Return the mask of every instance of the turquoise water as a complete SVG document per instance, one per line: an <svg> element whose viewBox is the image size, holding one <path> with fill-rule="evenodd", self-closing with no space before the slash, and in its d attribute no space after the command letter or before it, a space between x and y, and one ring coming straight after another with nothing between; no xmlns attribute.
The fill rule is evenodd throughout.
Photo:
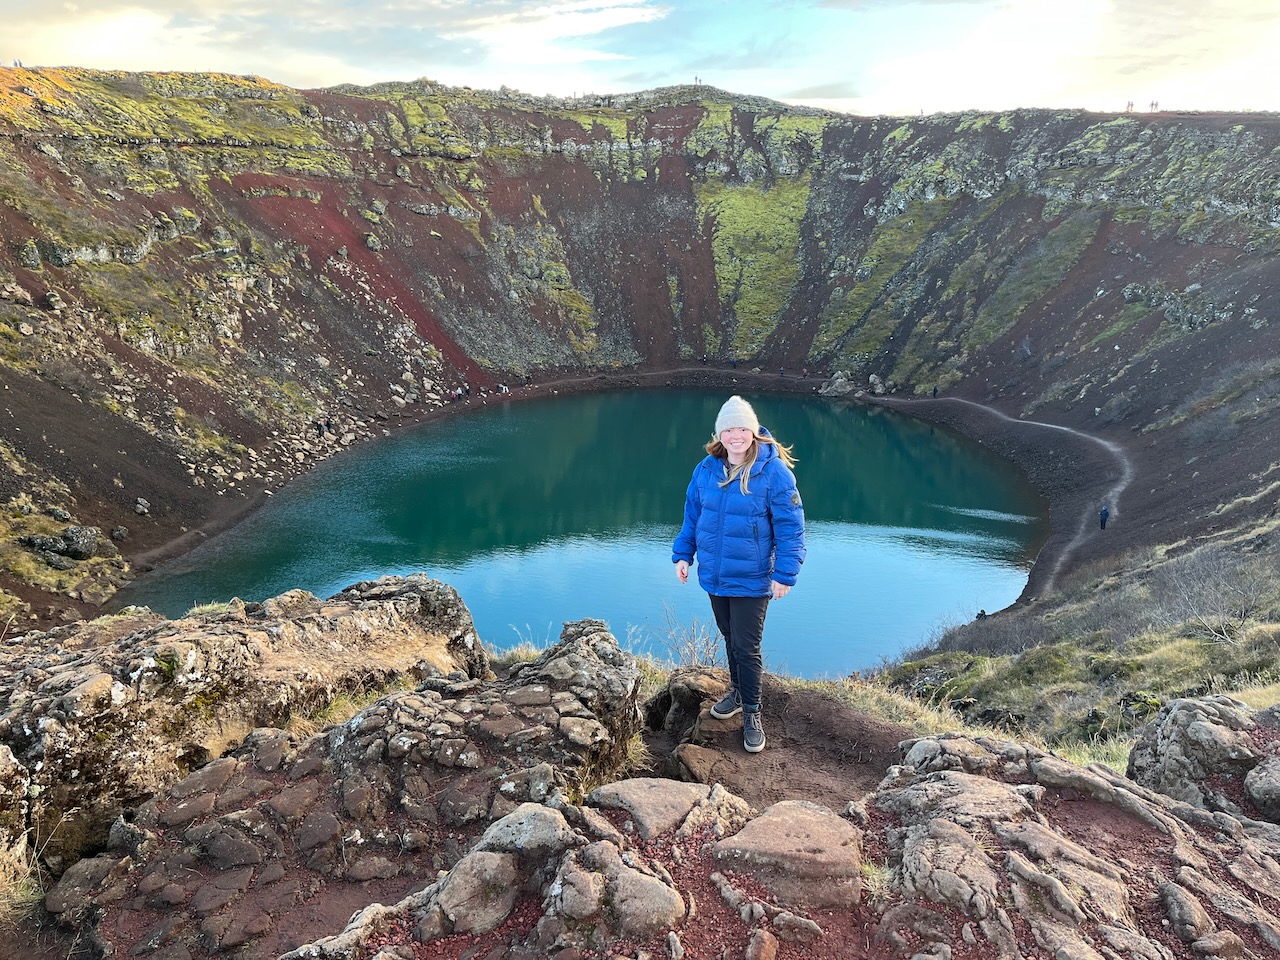
<svg viewBox="0 0 1280 960"><path fill-rule="evenodd" d="M261 600L298 586L325 597L359 580L421 571L453 585L469 606L481 638L495 647L555 641L563 621L597 616L633 649L665 655L670 631L715 630L707 599L694 580L676 581L669 550L682 516L684 491L726 394L688 391L635 391L491 405L340 454L285 490L239 526L137 582L117 598L177 617L196 604L231 599ZM1046 506L1008 465L972 442L893 413L809 397L749 394L763 424L794 450L807 519L808 557L795 590L769 607L764 648L769 668L807 677L838 676L877 665L942 627L1013 603L1026 582L1034 551L1047 535Z"/></svg>

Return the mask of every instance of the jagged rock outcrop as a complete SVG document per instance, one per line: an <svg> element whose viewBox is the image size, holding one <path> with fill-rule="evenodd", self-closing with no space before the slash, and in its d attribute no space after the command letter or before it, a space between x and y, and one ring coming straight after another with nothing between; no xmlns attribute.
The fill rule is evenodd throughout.
<svg viewBox="0 0 1280 960"><path fill-rule="evenodd" d="M1256 816L1280 822L1280 707L1254 713L1243 703L1223 695L1198 698L1180 698L1165 705L1153 721L1144 727L1130 755L1127 771L1129 777L1149 788L1211 811L1223 811L1237 817Z"/></svg>
<svg viewBox="0 0 1280 960"><path fill-rule="evenodd" d="M811 960L844 957L854 941L868 957L1132 958L1230 957L1252 960L1280 950L1280 825L1184 802L1095 764L1085 769L1026 743L952 734L909 739L877 788L842 806L788 799L757 809L719 784L647 778L616 779L640 720L637 665L598 620L566 624L560 642L502 679L438 674L384 697L328 730L305 738L272 728L255 728L242 744L115 819L103 854L75 862L46 897L46 908L66 925L87 930L103 952L189 959L231 953L243 960L437 956L574 957L621 950L627 955L770 957L797 944ZM647 719L671 734L699 729L724 684L723 671L687 669L646 705ZM1225 730L1271 724L1272 719L1212 696L1165 711ZM417 597L424 584L382 580L343 593L374 603ZM0 755L0 789L22 790L13 764ZM1175 741L1153 737L1156 754Z"/></svg>
<svg viewBox="0 0 1280 960"><path fill-rule="evenodd" d="M1143 787L1099 765L1082 768L1022 744L957 736L932 737L904 744L905 760L857 812L862 816L887 815L886 848L897 888L928 903L937 944L983 939L997 948L999 957L1025 956L1033 948L1068 957L1128 956L1164 958L1186 955L1266 956L1280 948L1280 928L1274 913L1280 902L1280 829L1274 824L1211 813ZM882 928L879 935L893 943L895 933ZM963 916L959 923L945 919L950 910Z"/></svg>
<svg viewBox="0 0 1280 960"><path fill-rule="evenodd" d="M526 883L520 864L585 842L542 801L565 803L617 767L640 723L636 704L639 670L598 620L566 624L560 643L500 683L462 675L428 677L415 690L390 694L326 732L302 740L279 729L256 728L240 748L198 770L113 823L107 852L72 865L46 898L46 908L69 926L91 921L103 949L127 952L143 944L200 956L239 948L241 956L274 957L297 943L318 917L331 917L319 904L390 894L395 900L447 867L453 871L428 905L441 929L481 932L497 922L497 907L476 903L479 892L501 891L504 904ZM395 582L379 581L358 592L396 593Z"/></svg>
<svg viewBox="0 0 1280 960"><path fill-rule="evenodd" d="M467 943L459 934L493 931L512 915L517 903L509 888L491 884L486 891L472 877L495 868L494 851L516 857L520 892L528 907L519 918L524 926L496 939L508 957L580 956L579 951L606 951L620 943L656 943L678 957L692 944L720 949L722 936L811 941L822 935L820 926L800 910L815 906L835 889L844 906L857 901L859 858L845 845L817 850L832 833L853 834L849 822L815 804L777 804L756 817L746 802L720 788L649 779L623 780L592 792L584 806L526 804L492 826L458 865L433 884L391 907L373 907L354 917L343 933L294 949L288 960L348 957L373 943L445 941L446 953ZM452 890L461 885L471 892L466 922L460 924ZM786 882L760 897L760 869ZM699 892L712 892L716 900L698 900L688 888L693 877ZM732 916L742 937L721 927ZM478 932L475 916L486 918Z"/></svg>
<svg viewBox="0 0 1280 960"><path fill-rule="evenodd" d="M493 826L453 870L393 906L374 906L355 916L344 931L292 951L288 960L384 955L433 943L448 956L465 949L519 958L575 956L622 942L652 954L759 958L785 941L801 942L808 957L1071 957L1088 958L1267 957L1280 947L1275 908L1280 902L1280 830L1271 825L1211 813L1150 791L1103 767L1084 769L1021 743L951 735L905 742L904 762L890 770L880 788L840 816L814 803L782 802L757 814L720 788L648 780L622 781L592 793L585 806L526 804ZM864 860L858 842L892 873L871 904L858 896ZM457 888L466 889L474 919L458 925ZM771 868L803 883L771 884ZM495 871L521 888L486 881ZM530 838L523 850L513 837Z"/></svg>
<svg viewBox="0 0 1280 960"><path fill-rule="evenodd" d="M291 717L318 711L338 695L431 676L481 677L488 663L466 606L451 587L419 575L357 584L326 600L295 590L260 604L234 601L225 613L171 621L143 612L27 635L20 644L0 646L0 743L29 778L30 811L18 831L37 825L48 839L46 855L55 866L105 839L107 827L120 813L238 745L254 726L285 724Z"/></svg>

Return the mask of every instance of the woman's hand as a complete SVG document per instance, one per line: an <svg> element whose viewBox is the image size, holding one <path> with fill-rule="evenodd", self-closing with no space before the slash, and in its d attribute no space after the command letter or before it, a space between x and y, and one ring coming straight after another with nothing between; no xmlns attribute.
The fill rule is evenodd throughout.
<svg viewBox="0 0 1280 960"><path fill-rule="evenodd" d="M787 595L792 590L790 586L779 583L776 581L771 581L771 593L773 599L779 599Z"/></svg>
<svg viewBox="0 0 1280 960"><path fill-rule="evenodd" d="M687 583L689 572L689 562L682 560L678 560L675 565L676 575L681 583Z"/></svg>

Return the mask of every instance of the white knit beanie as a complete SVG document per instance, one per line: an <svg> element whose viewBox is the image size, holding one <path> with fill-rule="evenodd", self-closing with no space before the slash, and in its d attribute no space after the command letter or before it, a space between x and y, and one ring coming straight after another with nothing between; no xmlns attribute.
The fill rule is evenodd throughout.
<svg viewBox="0 0 1280 960"><path fill-rule="evenodd" d="M742 427L751 429L753 433L758 434L760 429L759 421L751 405L743 398L735 395L729 398L722 406L717 416L715 426L715 434L717 438L723 430L735 427Z"/></svg>

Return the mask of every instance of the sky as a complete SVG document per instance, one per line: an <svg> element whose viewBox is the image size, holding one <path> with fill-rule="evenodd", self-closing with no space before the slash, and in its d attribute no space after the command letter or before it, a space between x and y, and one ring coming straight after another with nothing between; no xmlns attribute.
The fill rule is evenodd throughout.
<svg viewBox="0 0 1280 960"><path fill-rule="evenodd" d="M1183 110L1280 110L1280 4L1273 0L607 0L145 0L0 0L0 63L145 71L184 70L252 74L299 89L425 78L450 85L562 96L628 92L697 81L730 91L868 116L1041 107L1109 111Z"/></svg>

